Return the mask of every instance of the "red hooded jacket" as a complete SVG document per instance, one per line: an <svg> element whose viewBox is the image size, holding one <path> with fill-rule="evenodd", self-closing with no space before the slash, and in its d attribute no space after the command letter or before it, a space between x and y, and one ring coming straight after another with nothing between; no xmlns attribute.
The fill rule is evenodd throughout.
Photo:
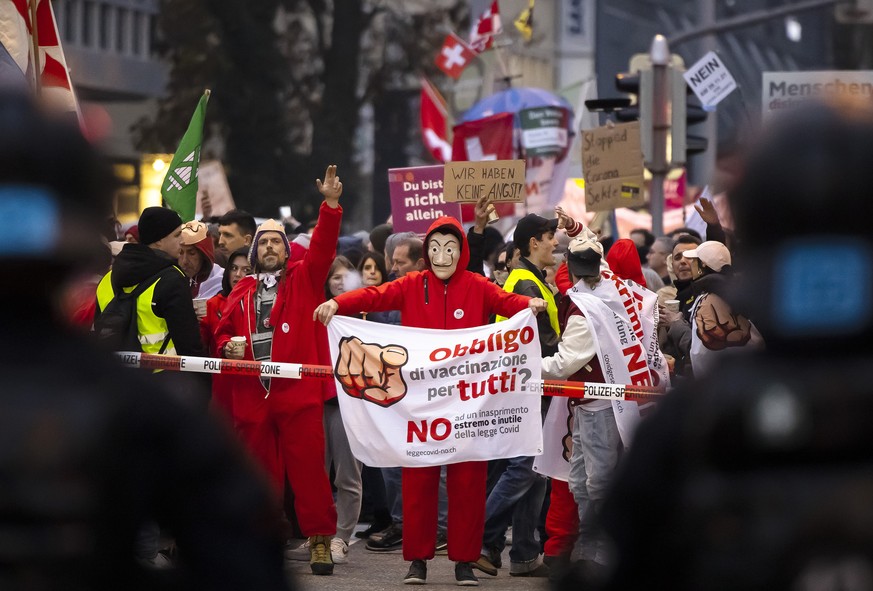
<svg viewBox="0 0 873 591"><path fill-rule="evenodd" d="M330 365L326 328L312 318L314 309L324 301L324 287L334 255L340 231L342 208L333 209L323 203L320 208L318 222L313 232L311 242L302 259L289 258L271 314L270 322L273 327L271 360L277 362ZM215 347L220 353L232 336L246 336L248 340L243 359L252 360L251 335L255 330L256 316L254 302L258 279L254 276L247 276L240 280L228 296L215 334ZM270 398L274 404L296 397L298 405L303 398L322 399L332 396L323 379L275 379L271 381ZM246 383L263 390L257 378L245 378Z"/></svg>
<svg viewBox="0 0 873 591"><path fill-rule="evenodd" d="M613 273L622 279L629 279L643 287L647 287L645 279L643 275L637 248L634 242L629 239L620 239L613 244L607 255L606 260Z"/></svg>
<svg viewBox="0 0 873 591"><path fill-rule="evenodd" d="M466 270L470 257L467 239L459 222L453 218L445 216L436 220L430 227L426 237L424 253L426 268L423 272L411 272L402 277L378 286L359 289L339 295L334 299L338 305L338 313L351 316L363 312L385 311L397 309L401 311L401 325L410 327L454 329L487 325L491 315L496 314L509 317L527 307L530 298L506 292L496 284L479 275ZM460 259L454 274L445 282L433 273L426 246L429 238L435 231L454 234L461 243Z"/></svg>

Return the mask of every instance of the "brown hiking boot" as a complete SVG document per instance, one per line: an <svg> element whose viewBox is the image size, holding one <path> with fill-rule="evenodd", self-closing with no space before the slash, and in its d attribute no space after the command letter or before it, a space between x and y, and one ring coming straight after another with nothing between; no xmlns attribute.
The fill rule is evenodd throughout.
<svg viewBox="0 0 873 591"><path fill-rule="evenodd" d="M310 567L313 574L318 575L332 575L334 567L330 549L331 536L312 536L309 538L310 554Z"/></svg>

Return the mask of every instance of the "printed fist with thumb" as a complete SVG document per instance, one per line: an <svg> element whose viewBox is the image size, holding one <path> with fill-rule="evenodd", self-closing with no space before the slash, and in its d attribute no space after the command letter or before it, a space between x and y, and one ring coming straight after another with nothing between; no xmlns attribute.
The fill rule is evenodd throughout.
<svg viewBox="0 0 873 591"><path fill-rule="evenodd" d="M356 337L345 337L340 341L338 358L335 369L335 375L346 393L351 396L369 401L384 407L392 405L401 400L407 392L407 387L400 368L408 362L408 351L400 345L390 345L383 347L377 344L366 344Z"/></svg>

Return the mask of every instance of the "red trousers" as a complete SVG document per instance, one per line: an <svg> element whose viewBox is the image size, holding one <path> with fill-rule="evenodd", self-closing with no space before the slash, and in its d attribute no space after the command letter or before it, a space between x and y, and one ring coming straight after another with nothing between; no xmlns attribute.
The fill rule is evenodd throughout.
<svg viewBox="0 0 873 591"><path fill-rule="evenodd" d="M548 538L544 547L544 556L569 556L572 551L578 535L579 522L577 505L566 481L551 478L551 485L550 504L546 519L546 531Z"/></svg>
<svg viewBox="0 0 873 591"><path fill-rule="evenodd" d="M249 450L267 473L275 488L277 504L283 495L286 475L293 491L295 511L302 533L307 537L317 535L333 536L336 531L337 515L329 479L325 469L325 437L323 425L323 402L309 400L301 401L288 397L283 400L263 399L263 389L258 385L259 392L234 392L235 427ZM245 405L238 404L241 395L245 396Z"/></svg>
<svg viewBox="0 0 873 591"><path fill-rule="evenodd" d="M487 462L464 462L447 466L448 520L448 558L456 562L474 562L479 559L484 531L486 490ZM403 556L406 561L432 559L435 554L438 514L438 494L440 475L440 467L402 468L403 527Z"/></svg>

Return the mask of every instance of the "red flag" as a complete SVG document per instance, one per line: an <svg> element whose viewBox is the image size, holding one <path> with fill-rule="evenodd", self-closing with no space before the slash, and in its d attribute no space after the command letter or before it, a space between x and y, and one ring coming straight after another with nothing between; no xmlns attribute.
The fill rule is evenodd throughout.
<svg viewBox="0 0 873 591"><path fill-rule="evenodd" d="M457 79L468 64L476 55L461 39L454 34L450 33L445 39L439 55L436 58L435 63L441 70L454 79Z"/></svg>
<svg viewBox="0 0 873 591"><path fill-rule="evenodd" d="M79 113L78 104L74 95L65 57L60 42L56 22L50 0L33 0L36 4L36 27L31 21L31 14L28 0L0 0L0 21L4 24L0 29L0 42L24 73L33 72L32 39L35 28L39 49L39 77L43 97L53 106L65 111Z"/></svg>
<svg viewBox="0 0 873 591"><path fill-rule="evenodd" d="M451 160L452 148L446 137L446 129L447 111L445 101L436 88L426 79L422 79L421 86L420 118L423 141L428 150L437 162L445 162Z"/></svg>
<svg viewBox="0 0 873 591"><path fill-rule="evenodd" d="M493 37L503 32L501 19L497 0L493 0L491 6L473 23L470 36L470 45L478 54L492 47L493 43Z"/></svg>
<svg viewBox="0 0 873 591"><path fill-rule="evenodd" d="M456 161L463 160L475 161L488 160L507 160L513 158L513 125L514 117L512 113L500 113L477 120L462 123L454 127L454 134L452 148L452 160Z"/></svg>
<svg viewBox="0 0 873 591"><path fill-rule="evenodd" d="M50 98L53 103L68 111L79 112L79 107L72 89L72 85L63 49L60 43L56 22L50 0L38 0L37 9L37 33L40 53L39 60L41 71L41 83L44 95Z"/></svg>
<svg viewBox="0 0 873 591"><path fill-rule="evenodd" d="M510 113L500 113L485 118L460 124L454 127L454 133L452 147L452 161L510 160L514 158L513 132L514 126L514 115ZM497 215L508 216L514 215L515 209L515 203L495 203ZM462 219L468 221L474 218L474 205L462 205Z"/></svg>

